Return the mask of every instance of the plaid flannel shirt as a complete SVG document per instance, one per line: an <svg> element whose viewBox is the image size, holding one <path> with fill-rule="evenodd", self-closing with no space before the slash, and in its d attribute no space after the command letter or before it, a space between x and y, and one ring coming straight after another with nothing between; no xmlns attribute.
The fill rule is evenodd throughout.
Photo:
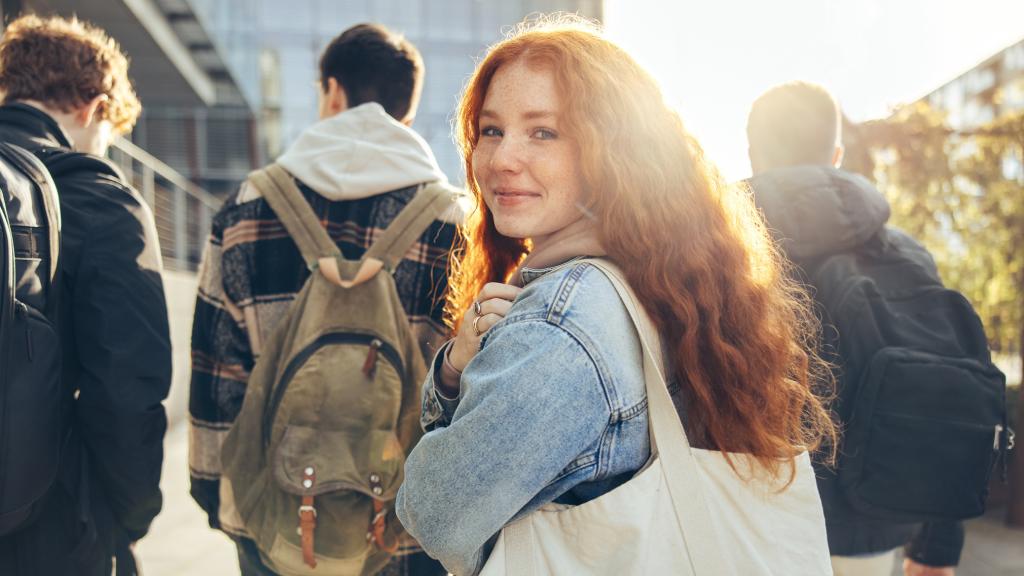
<svg viewBox="0 0 1024 576"><path fill-rule="evenodd" d="M200 270L192 337L192 367L189 405L190 421L189 458L192 496L208 514L211 526L231 531L230 521L222 525L218 513L220 504L221 446L242 405L248 378L259 355L261 344L267 340L310 274L297 247L266 201L251 187L245 184L215 215ZM398 293L427 362L447 336L442 317L447 285L448 256L456 236L456 225L439 219L430 225L393 273ZM331 201L298 182L301 191L347 259L358 259L415 194L416 186L358 200Z"/></svg>

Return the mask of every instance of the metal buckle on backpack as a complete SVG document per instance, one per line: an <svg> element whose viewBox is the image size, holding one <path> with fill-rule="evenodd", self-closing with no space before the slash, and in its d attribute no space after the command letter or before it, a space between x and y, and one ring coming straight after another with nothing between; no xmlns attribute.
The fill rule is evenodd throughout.
<svg viewBox="0 0 1024 576"><path fill-rule="evenodd" d="M314 506L308 505L301 505L298 510L298 514L301 518L303 512L312 512L313 516L317 518L317 512Z"/></svg>
<svg viewBox="0 0 1024 576"><path fill-rule="evenodd" d="M1005 448L1006 451L1012 450L1015 445L1015 433L1013 429L1002 425L996 425L993 443L993 451L1000 451Z"/></svg>

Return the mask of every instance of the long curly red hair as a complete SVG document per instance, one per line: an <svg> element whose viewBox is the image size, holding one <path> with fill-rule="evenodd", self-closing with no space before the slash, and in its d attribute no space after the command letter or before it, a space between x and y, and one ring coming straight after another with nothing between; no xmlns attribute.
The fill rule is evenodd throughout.
<svg viewBox="0 0 1024 576"><path fill-rule="evenodd" d="M592 25L576 17L557 16L524 23L489 50L467 84L458 109L456 135L463 156L468 186L478 205L462 230L463 241L454 254L447 313L454 327L486 282L505 282L531 248L528 241L499 235L473 175L473 155L479 136L478 116L491 80L499 67L522 59L551 70L565 102L562 119L578 147L585 189L608 257L618 264L659 329L687 407L687 426L692 444L724 452L751 454L776 477L787 460L792 480L791 456L835 439L836 429L821 399L812 392L811 382L828 381L828 369L814 353L818 329L806 296L791 279L754 206L748 191L726 184L676 114L665 102L657 82L627 54Z"/></svg>

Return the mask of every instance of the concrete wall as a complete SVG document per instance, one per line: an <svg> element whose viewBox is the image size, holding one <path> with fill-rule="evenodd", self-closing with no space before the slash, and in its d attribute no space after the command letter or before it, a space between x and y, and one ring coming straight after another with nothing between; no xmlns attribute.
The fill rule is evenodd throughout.
<svg viewBox="0 0 1024 576"><path fill-rule="evenodd" d="M189 382L190 376L190 346L192 322L198 281L194 273L165 271L163 277L169 315L173 355L173 381L168 398L165 402L170 427L186 421Z"/></svg>

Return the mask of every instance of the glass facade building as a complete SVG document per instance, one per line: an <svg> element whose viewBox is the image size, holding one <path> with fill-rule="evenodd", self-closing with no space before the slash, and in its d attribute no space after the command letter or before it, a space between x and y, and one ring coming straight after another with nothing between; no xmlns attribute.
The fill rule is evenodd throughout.
<svg viewBox="0 0 1024 576"><path fill-rule="evenodd" d="M277 156L303 129L317 120L318 55L330 40L352 25L364 22L380 23L404 35L419 48L426 66L425 85L414 127L428 142L451 181L462 181L461 166L452 138L452 113L464 83L487 46L502 37L502 33L532 13L564 11L599 20L603 14L600 0L345 0L187 0L225 62L251 110L251 124L239 121L247 112L239 107L204 111L207 134L205 148L194 153L216 162L207 167L207 175L233 176L234 182L244 177L247 170ZM169 123L189 113L181 110L163 113ZM190 158L177 158L187 175ZM225 186L214 186L215 191L223 194ZM217 121L224 126L210 126Z"/></svg>
<svg viewBox="0 0 1024 576"><path fill-rule="evenodd" d="M997 53L924 97L931 106L946 113L949 126L955 130L969 131L983 126L1009 113L1024 110L1024 39ZM1003 160L1003 174L1007 179L1024 181L1024 165L1016 154L1008 154ZM969 142L961 153L972 153Z"/></svg>
<svg viewBox="0 0 1024 576"><path fill-rule="evenodd" d="M995 54L984 61L923 97L934 108L946 112L951 127L958 130L967 130L984 125L1009 112L1024 109L1024 39L1017 43Z"/></svg>

